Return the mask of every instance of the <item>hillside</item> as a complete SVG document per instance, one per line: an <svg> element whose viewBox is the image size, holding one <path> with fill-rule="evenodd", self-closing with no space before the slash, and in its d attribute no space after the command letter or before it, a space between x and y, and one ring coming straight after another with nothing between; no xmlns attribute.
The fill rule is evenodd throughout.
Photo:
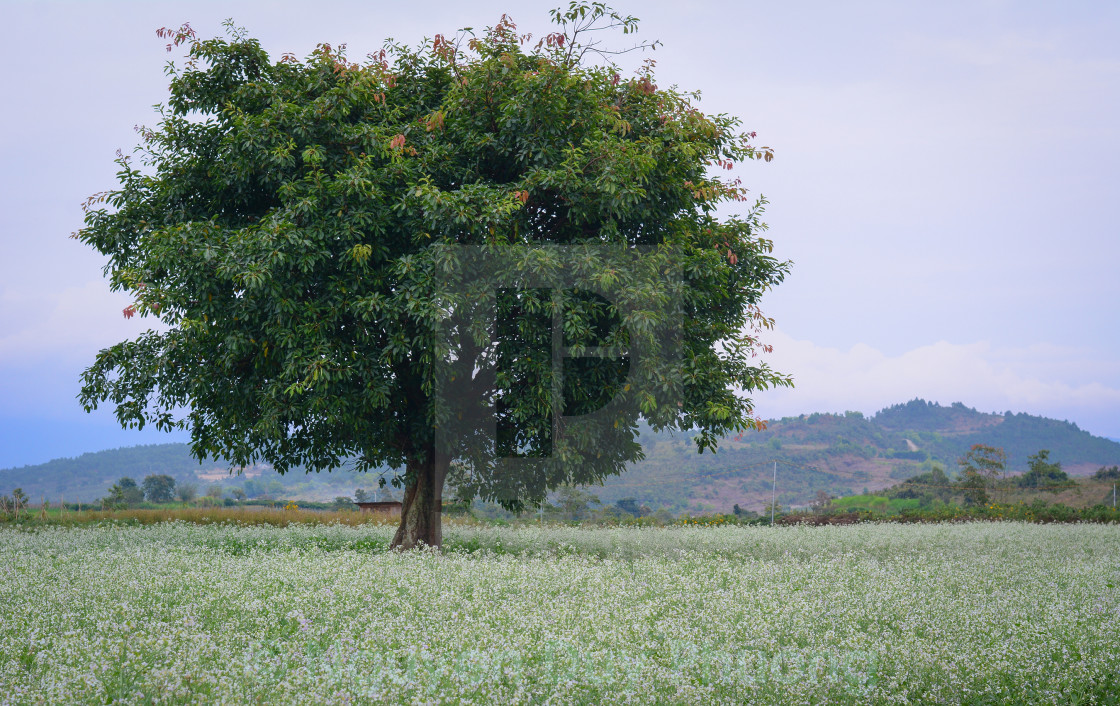
<svg viewBox="0 0 1120 706"><path fill-rule="evenodd" d="M40 464L0 470L0 495L20 486L35 503L44 497L52 502L91 502L105 496L110 486L122 477L127 476L139 481L149 474L166 474L174 478L177 484L193 483L201 495L211 485L220 485L227 491L235 487L245 490L249 497L293 498L326 501L342 495L353 495L355 488L376 488L376 474L357 475L346 470L330 473L308 474L297 468L285 475L276 474L268 465L254 466L232 474L227 464L211 461L201 464L191 456L187 443L137 446L84 454L75 458L63 458Z"/></svg>
<svg viewBox="0 0 1120 706"><path fill-rule="evenodd" d="M884 409L869 418L859 413L802 415L768 422L766 430L723 441L719 453L698 455L689 435L646 434L642 438L647 457L618 478L609 480L597 495L606 503L631 496L654 507L662 504L677 510L726 510L734 505L756 510L770 502L775 462L777 462L777 500L783 506L808 504L820 490L838 496L885 488L941 463L951 475L956 469L956 460L978 443L1004 448L1008 456L1008 472L1026 471L1028 456L1044 448L1072 475L1087 476L1100 467L1120 464L1120 443L1092 435L1071 423L1019 413L986 414L956 403L947 407L917 399Z"/></svg>
<svg viewBox="0 0 1120 706"><path fill-rule="evenodd" d="M629 497L655 508L663 505L675 511L728 510L734 505L757 510L770 501L775 462L777 466L777 499L784 506L808 504L820 490L837 497L882 489L929 469L936 462L953 474L957 460L976 442L1006 449L1010 472L1025 470L1027 457L1044 447L1072 475L1088 475L1101 466L1120 465L1120 442L1090 435L1072 423L1010 412L995 414L982 413L958 403L946 407L914 399L867 417L857 412L803 415L770 421L765 430L723 440L717 453L696 454L691 433L655 434L646 429L640 438L647 458L594 491L605 504ZM320 474L290 473L283 477L262 465L232 476L221 462L197 463L185 444L163 444L99 452L32 466L0 470L0 495L20 486L36 502L41 499L90 502L104 496L111 485L123 475L139 480L151 473L166 473L180 483L193 482L202 493L210 484L243 488L250 497L297 498L322 501L376 487L376 474L357 475L345 470Z"/></svg>

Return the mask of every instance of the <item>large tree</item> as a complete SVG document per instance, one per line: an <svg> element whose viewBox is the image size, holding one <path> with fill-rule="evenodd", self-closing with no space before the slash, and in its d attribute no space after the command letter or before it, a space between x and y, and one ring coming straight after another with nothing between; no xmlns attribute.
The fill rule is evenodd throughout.
<svg viewBox="0 0 1120 706"><path fill-rule="evenodd" d="M156 316L164 326L101 351L84 376L80 398L87 410L109 401L122 425L189 429L193 453L243 466L263 459L278 470L392 467L405 490L403 516L393 546L440 543L440 502L449 472L460 490L518 508L541 501L552 487L595 482L641 457L635 429L643 417L654 428L698 429L698 450L714 449L718 437L755 426L750 392L790 381L757 360L759 331L773 323L758 310L760 295L783 279L789 264L774 259L760 219L761 198L734 217L717 218L720 203L748 201L745 188L724 174L736 163L772 157L733 116L701 114L692 95L655 85L651 61L627 79L589 32L612 27L630 34L637 23L599 4L574 5L553 15L559 30L534 43L507 18L480 34L439 35L415 49L393 43L361 65L347 60L342 49L323 44L304 61L286 54L274 63L256 42L234 27L227 39L200 40L188 26L160 34L186 47L187 65L170 68L170 96L156 129L141 129L140 165L120 155L119 187L91 198L79 239L107 255L111 287L136 297L124 315Z"/></svg>

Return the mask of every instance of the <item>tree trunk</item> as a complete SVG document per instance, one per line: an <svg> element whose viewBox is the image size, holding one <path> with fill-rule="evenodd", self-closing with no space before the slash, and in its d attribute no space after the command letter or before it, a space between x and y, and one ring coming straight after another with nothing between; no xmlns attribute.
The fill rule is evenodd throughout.
<svg viewBox="0 0 1120 706"><path fill-rule="evenodd" d="M413 549L420 545L440 547L442 543L441 512L442 508L442 493L450 459L442 454L433 454L424 459L409 462L409 475L414 481L406 487L402 505L401 522L390 546L391 549Z"/></svg>

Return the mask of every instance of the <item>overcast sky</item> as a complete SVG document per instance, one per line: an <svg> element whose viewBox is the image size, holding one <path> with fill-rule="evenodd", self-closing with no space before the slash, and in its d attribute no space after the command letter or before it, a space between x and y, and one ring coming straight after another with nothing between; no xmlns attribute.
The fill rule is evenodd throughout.
<svg viewBox="0 0 1120 706"><path fill-rule="evenodd" d="M766 219L779 256L795 261L791 277L764 300L764 310L777 320L771 365L794 376L797 388L757 395L758 414L768 418L816 411L875 410L916 397L996 411L1010 410L1067 419L1096 434L1120 438L1120 58L1120 3L1104 2L632 2L618 7L643 19L639 39L657 39L658 84L703 91L702 110L736 115L777 153L775 161L736 168L746 185L771 200ZM100 256L67 236L81 226L80 203L90 194L115 187L113 153L136 145L133 125L157 122L151 106L165 100L167 52L154 30L188 21L205 37L221 33L220 21L230 16L273 53L305 55L319 42L346 43L357 60L391 37L408 43L465 26L485 27L508 11L523 31L543 34L554 2L227 2L0 3L0 183L0 468L105 448L169 440L162 434L119 431L109 410L87 416L75 402L81 372L100 348L140 333L151 321L120 316L129 299L108 292ZM641 59L629 54L623 65L633 68Z"/></svg>

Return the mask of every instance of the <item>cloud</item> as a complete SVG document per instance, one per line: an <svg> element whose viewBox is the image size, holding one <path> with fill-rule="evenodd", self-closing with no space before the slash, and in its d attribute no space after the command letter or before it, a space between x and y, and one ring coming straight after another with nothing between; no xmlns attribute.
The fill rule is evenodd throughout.
<svg viewBox="0 0 1120 706"><path fill-rule="evenodd" d="M960 344L940 341L891 356L862 343L845 350L820 346L810 341L797 340L779 331L770 337L775 349L768 361L773 368L793 376L796 388L767 391L755 396L757 414L771 418L813 412L856 410L869 414L887 406L918 397L943 404L959 401L983 411L1018 411L1072 421L1095 434L1120 437L1120 365L1104 354L1088 349L1064 348L1048 344L1017 348L998 348L987 342Z"/></svg>

